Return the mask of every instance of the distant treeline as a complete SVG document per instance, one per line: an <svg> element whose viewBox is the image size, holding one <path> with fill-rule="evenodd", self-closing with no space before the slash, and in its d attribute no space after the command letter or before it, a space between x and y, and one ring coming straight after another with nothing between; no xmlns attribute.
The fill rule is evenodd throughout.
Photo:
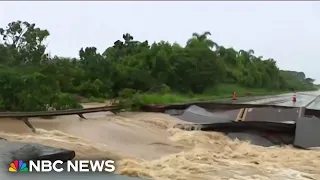
<svg viewBox="0 0 320 180"><path fill-rule="evenodd" d="M49 35L49 31L27 22L16 21L8 24L8 26L0 29L1 38L0 51L0 109L10 111L21 111L44 110L49 106L58 109L74 108L79 106L78 101L75 97L113 98L128 92L134 92L145 93L151 91L163 91L184 94L201 94L207 89L222 84L237 84L242 87L255 88L261 88L273 90L314 90L313 79L305 77L304 72L286 71L280 71L274 59L266 59L260 56L255 56L253 50L237 50L220 45L208 38L211 32L205 32L201 34L194 33L185 46L165 41L150 43L146 41L138 41L130 34L124 34L121 40L115 41L113 46L107 47L101 55L95 47L85 47L80 49L78 57L71 58L52 56L46 53L46 46L44 42Z"/></svg>

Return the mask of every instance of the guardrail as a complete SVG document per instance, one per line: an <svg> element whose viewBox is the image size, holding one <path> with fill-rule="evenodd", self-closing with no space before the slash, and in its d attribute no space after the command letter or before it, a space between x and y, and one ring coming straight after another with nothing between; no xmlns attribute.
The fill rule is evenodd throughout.
<svg viewBox="0 0 320 180"><path fill-rule="evenodd" d="M91 108L77 109L62 110L52 111L45 111L25 112L1 112L0 114L0 118L15 118L24 121L25 124L35 133L36 131L29 121L28 118L33 117L49 117L54 116L71 115L75 115L75 114L84 119L86 119L83 115L83 114L88 113L100 112L105 111L114 111L112 112L122 109L118 106L113 106L107 106Z"/></svg>
<svg viewBox="0 0 320 180"><path fill-rule="evenodd" d="M28 117L26 118L33 117L39 117L58 116L65 115L80 114L91 113L95 112L108 111L113 111L118 110L121 108L118 106L104 106L102 107L89 108L79 109L59 110L55 111L43 111L25 112L1 112L0 114L0 118L5 118L10 117L15 118Z"/></svg>

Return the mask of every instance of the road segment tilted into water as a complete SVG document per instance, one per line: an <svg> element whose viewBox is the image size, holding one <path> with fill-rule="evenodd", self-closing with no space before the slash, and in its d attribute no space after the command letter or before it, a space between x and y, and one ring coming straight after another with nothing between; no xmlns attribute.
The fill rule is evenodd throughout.
<svg viewBox="0 0 320 180"><path fill-rule="evenodd" d="M295 149L291 147L275 147L269 148L252 145L248 142L243 142L230 139L221 133L196 131L184 131L172 127L178 123L187 123L167 114L157 113L135 112L124 112L116 115L109 112L98 112L90 114L85 114L86 120L80 121L78 115L62 116L51 119L30 118L30 121L38 131L34 134L23 122L8 118L0 120L0 136L11 141L28 142L33 142L51 146L75 150L77 159L113 159L117 161L117 174L134 176L159 180L176 180L180 179L191 180L228 180L276 180L301 180L320 179L320 151L307 151ZM320 101L318 97L320 91L306 92L297 93L297 103L292 102L293 93L284 94L256 100L247 102L253 104L261 103L276 104L286 106L305 107L320 110ZM132 178L124 176L102 174L86 175L73 173L68 175L56 174L51 175L47 174L28 176L24 174L23 179L42 180L60 179L73 180L89 179L100 180L131 180ZM0 174L5 179L14 179L21 175ZM97 103L84 104L85 107L96 107L102 105Z"/></svg>

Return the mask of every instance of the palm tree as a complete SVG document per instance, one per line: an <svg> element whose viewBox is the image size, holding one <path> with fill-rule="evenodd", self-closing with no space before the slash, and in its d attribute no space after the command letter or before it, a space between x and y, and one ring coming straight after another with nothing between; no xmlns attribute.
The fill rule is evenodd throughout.
<svg viewBox="0 0 320 180"><path fill-rule="evenodd" d="M219 45L206 37L209 35L210 35L212 34L208 31L207 31L202 34L194 33L192 35L193 37L187 41L187 46L193 46L197 44L201 44L206 45L206 46L211 48L216 47L214 48L218 49Z"/></svg>
<svg viewBox="0 0 320 180"><path fill-rule="evenodd" d="M132 36L128 33L124 34L123 35L123 39L124 39L126 44L127 44L131 41L133 40L133 36Z"/></svg>
<svg viewBox="0 0 320 180"><path fill-rule="evenodd" d="M249 55L253 55L254 54L254 50L250 49L249 48L248 53Z"/></svg>
<svg viewBox="0 0 320 180"><path fill-rule="evenodd" d="M242 50L239 51L239 55L244 56L247 60L252 61L253 61L254 57L255 58L254 54L254 50L250 49L248 51Z"/></svg>

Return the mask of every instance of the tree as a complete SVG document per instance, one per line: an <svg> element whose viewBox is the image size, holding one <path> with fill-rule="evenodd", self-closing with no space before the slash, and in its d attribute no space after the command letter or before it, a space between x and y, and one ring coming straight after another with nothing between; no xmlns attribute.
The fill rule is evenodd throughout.
<svg viewBox="0 0 320 180"><path fill-rule="evenodd" d="M192 35L193 37L187 41L187 46L190 47L196 47L200 45L203 45L210 48L215 48L213 47L217 48L219 47L218 44L207 38L208 35L210 35L212 34L208 31L207 31L202 34L194 33Z"/></svg>
<svg viewBox="0 0 320 180"><path fill-rule="evenodd" d="M253 50L246 51L242 50L238 51L232 48L227 48L209 39L210 32L205 32L201 34L193 33L191 38L187 41L187 45L183 47L176 43L172 44L166 41L155 42L150 45L147 40L141 42L134 39L133 35L126 33L110 47L106 47L105 51L100 55L96 47L84 47L79 50L79 57L70 58L55 56L51 57L46 52L45 40L50 35L47 30L41 29L34 24L21 21L13 21L4 28L0 28L0 34L2 41L0 45L0 109L4 111L26 111L45 110L50 106L58 109L79 108L79 99L88 98L114 98L119 96L128 97L137 92L142 93L148 93L153 92L162 93L171 91L182 94L200 94L209 89L230 84L235 84L244 88L263 88L273 90L310 90L315 88L313 78L307 78L303 72L289 71L283 71L278 68L275 60L256 56Z"/></svg>
<svg viewBox="0 0 320 180"><path fill-rule="evenodd" d="M35 24L31 24L25 21L24 22L20 21L16 21L8 24L7 28L0 28L0 34L2 37L3 45L7 47L12 51L17 50L20 56L16 58L16 62L7 62L12 64L30 63L28 62L34 63L38 63L48 59L46 52L45 54L46 47L44 44L45 39L49 36L49 32L47 30L43 30L35 26Z"/></svg>

